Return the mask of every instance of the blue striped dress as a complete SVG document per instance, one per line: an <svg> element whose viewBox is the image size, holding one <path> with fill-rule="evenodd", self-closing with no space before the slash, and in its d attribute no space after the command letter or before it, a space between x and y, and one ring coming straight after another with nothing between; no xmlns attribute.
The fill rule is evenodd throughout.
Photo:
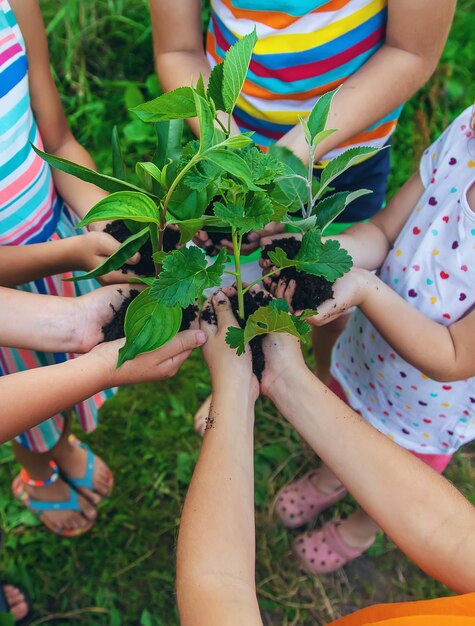
<svg viewBox="0 0 475 626"><path fill-rule="evenodd" d="M31 149L30 142L42 149L42 142L31 107L28 84L28 63L23 38L12 10L6 0L0 0L0 245L21 245L44 242L76 235L76 217L70 212L56 192L50 167ZM49 354L25 350L0 348L0 376L36 367L60 363L74 356L60 353ZM65 414L58 414L37 427L21 435L17 440L25 447L35 452L49 451L58 441L63 430ZM67 296L82 295L98 287L98 283L92 280L74 284L63 282L64 275L45 278L20 286L20 289L34 293ZM83 429L90 432L96 427L98 408L114 392L110 390L93 397L75 407L75 412Z"/></svg>

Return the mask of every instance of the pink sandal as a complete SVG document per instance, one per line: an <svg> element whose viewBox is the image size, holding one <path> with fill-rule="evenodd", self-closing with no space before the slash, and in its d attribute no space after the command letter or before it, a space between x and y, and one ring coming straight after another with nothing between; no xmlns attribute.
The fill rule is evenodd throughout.
<svg viewBox="0 0 475 626"><path fill-rule="evenodd" d="M293 551L301 566L304 570L311 574L326 574L337 570L347 563L363 554L374 542L373 537L368 544L362 548L355 548L347 544L341 537L337 530L341 522L340 520L334 520L323 525L321 529L305 533L296 538L293 544Z"/></svg>
<svg viewBox="0 0 475 626"><path fill-rule="evenodd" d="M319 470L312 470L301 478L288 484L278 492L274 504L274 511L277 516L283 525L288 528L297 528L309 522L322 511L332 505L346 496L347 492L346 488L342 486L330 494L325 494L317 489L313 484L311 479Z"/></svg>

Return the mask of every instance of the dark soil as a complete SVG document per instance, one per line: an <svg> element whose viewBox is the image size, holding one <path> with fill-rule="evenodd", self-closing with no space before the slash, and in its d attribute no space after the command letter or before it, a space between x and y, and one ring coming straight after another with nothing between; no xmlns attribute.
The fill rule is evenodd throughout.
<svg viewBox="0 0 475 626"><path fill-rule="evenodd" d="M152 246L150 240L148 240L140 249L141 258L138 264L132 265L124 264L121 269L124 274L132 271L141 276L151 276L155 275L155 268L152 256ZM110 234L120 242L123 243L131 234L125 224L122 220L116 220L106 225L105 232ZM167 227L164 233L163 248L166 253L177 248L180 237L179 231Z"/></svg>
<svg viewBox="0 0 475 626"><path fill-rule="evenodd" d="M131 290L129 295L123 301L119 309L115 309L112 305L110 305L115 314L111 321L102 327L105 342L116 340L125 336L124 328L126 312L133 299L140 293L138 290ZM183 309L182 314L182 320L179 331L186 330L191 326L191 324L196 318L198 314L198 308L194 303ZM123 293L120 289L119 293Z"/></svg>
<svg viewBox="0 0 475 626"><path fill-rule="evenodd" d="M248 292L244 295L245 321L240 319L238 313L238 300L237 295L230 298L233 311L239 324L243 328L248 317L261 307L265 306L272 300L270 296L261 291L254 295ZM261 381L263 372L265 368L265 359L262 346L263 336L258 336L251 340L250 344L252 355L253 367L253 371L259 381ZM201 316L203 320L213 324L217 323L216 317L212 308L203 309Z"/></svg>
<svg viewBox="0 0 475 626"><path fill-rule="evenodd" d="M131 290L128 296L123 301L119 309L115 309L112 304L110 305L115 314L111 321L102 327L102 331L104 336L104 341L107 342L116 340L125 336L124 330L125 316L128 307L134 298L139 294L139 290ZM123 293L120 289L118 293Z"/></svg>
<svg viewBox="0 0 475 626"><path fill-rule="evenodd" d="M271 278L274 282L278 282L281 278L285 280L287 284L292 279L296 281L296 286L291 305L294 311L299 311L305 309L315 309L323 302L333 297L332 283L322 277L312 276L296 270L294 267L282 269L279 275ZM293 259L297 254L300 249L301 242L292 237L277 240L265 247L262 252L262 257L268 260L268 253L273 251L278 247L282 248L286 253L289 259Z"/></svg>

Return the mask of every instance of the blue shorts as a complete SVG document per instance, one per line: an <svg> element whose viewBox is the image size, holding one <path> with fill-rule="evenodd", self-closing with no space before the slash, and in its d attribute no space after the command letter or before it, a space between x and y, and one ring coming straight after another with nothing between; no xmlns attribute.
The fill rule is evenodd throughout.
<svg viewBox="0 0 475 626"><path fill-rule="evenodd" d="M385 148L370 158L346 171L335 179L331 184L335 192L346 191L355 191L363 188L372 190L373 193L358 198L354 201L336 218L335 222L353 223L369 219L381 209L385 201L387 190L387 182L390 169L390 145L388 141ZM320 170L315 169L315 177L320 178Z"/></svg>

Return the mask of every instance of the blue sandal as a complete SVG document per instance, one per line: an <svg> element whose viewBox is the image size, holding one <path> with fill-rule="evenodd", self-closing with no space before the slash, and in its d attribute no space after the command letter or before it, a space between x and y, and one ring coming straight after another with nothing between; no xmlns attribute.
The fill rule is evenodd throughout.
<svg viewBox="0 0 475 626"><path fill-rule="evenodd" d="M92 451L88 445L82 442L73 435L69 435L69 440L72 444L82 448L87 451L87 458L86 469L83 477L79 478L71 477L62 473L61 476L70 486L77 490L78 489L85 488L96 493L103 498L110 496L112 489L112 485L106 496L97 492L94 486L94 472L96 459L96 455Z"/></svg>
<svg viewBox="0 0 475 626"><path fill-rule="evenodd" d="M51 532L64 537L76 537L89 531L95 523L91 521L87 526L73 530L61 530L49 524L47 520L42 518L43 512L54 511L62 511L67 510L82 513L79 501L79 495L74 489L70 487L70 496L68 500L54 501L41 501L31 497L27 492L25 488L25 483L34 486L48 486L54 483L60 475L56 464L52 461L50 464L52 469L52 477L46 481L39 481L31 480L24 468L21 472L13 481L12 486L13 495L29 509Z"/></svg>

